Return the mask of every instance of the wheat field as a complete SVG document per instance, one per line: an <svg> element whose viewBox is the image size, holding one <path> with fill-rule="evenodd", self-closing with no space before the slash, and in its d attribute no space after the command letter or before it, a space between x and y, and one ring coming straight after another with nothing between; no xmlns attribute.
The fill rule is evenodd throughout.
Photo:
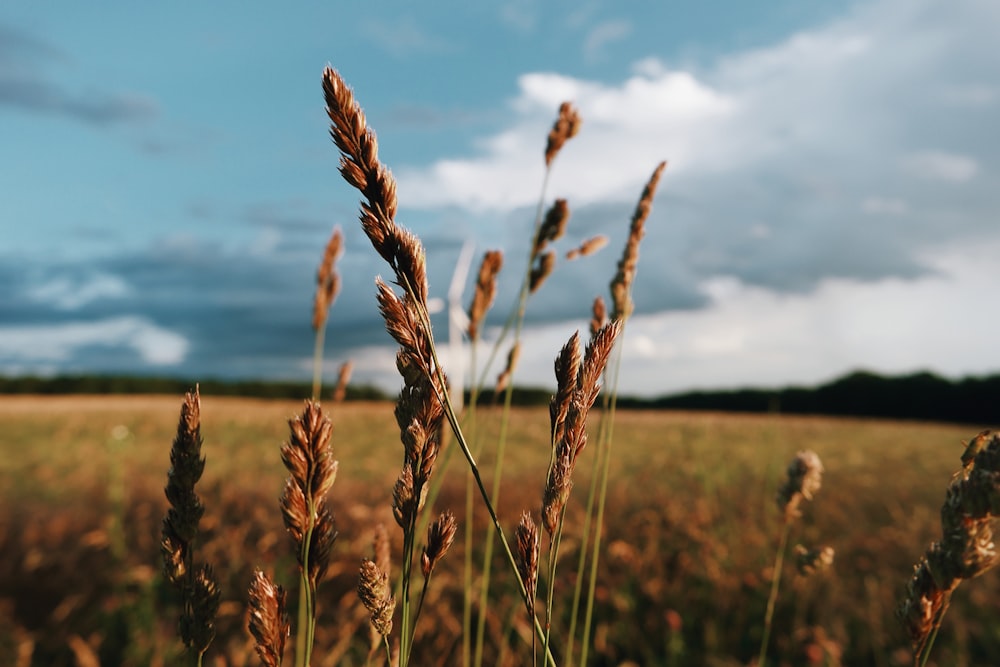
<svg viewBox="0 0 1000 667"><path fill-rule="evenodd" d="M837 552L832 570L807 578L787 571L776 610L773 646L788 664L909 665L908 644L893 612L914 563L936 532L944 485L961 464L962 444L977 429L959 425L761 415L619 411L617 420L603 565L596 603L592 664L741 665L753 660L759 641L779 518L774 499L787 459L805 446L819 453L826 468L823 487L793 531L792 542L830 544ZM175 603L158 570L159 523L166 507L163 486L180 397L4 397L0 402L0 615L0 662L13 665L174 664L180 653L175 634ZM246 588L255 566L270 566L278 573L295 569L276 503L284 482L278 449L300 402L202 397L205 473L201 483L205 506L203 552L220 573L222 594L217 636L206 664L258 664L246 626ZM339 533L327 579L319 589L320 613L313 664L364 664L369 640L365 613L355 593L358 561L370 551L373 525L392 522L391 489L400 449L390 403L345 403L332 406L332 447L341 469L330 500ZM933 664L980 665L1000 649L996 628L998 585L989 575L957 593L936 645ZM501 519L512 531L526 496L539 497L549 448L546 410L515 408L506 472L498 506ZM462 588L459 556L450 556L440 567L426 610L433 620L418 627L413 656L416 664L457 664ZM489 609L486 664L524 664L516 647L531 630L507 619L519 605L513 589L501 587ZM438 506L461 508L462 462L454 456ZM482 429L496 429L498 411L481 410ZM579 546L570 528L563 542L568 560ZM584 455L576 484L585 486L592 463ZM581 512L578 501L569 503L567 525ZM566 597L569 581L557 581L556 595ZM477 516L476 531L486 530L485 516ZM491 464L488 450L480 459L486 471Z"/></svg>

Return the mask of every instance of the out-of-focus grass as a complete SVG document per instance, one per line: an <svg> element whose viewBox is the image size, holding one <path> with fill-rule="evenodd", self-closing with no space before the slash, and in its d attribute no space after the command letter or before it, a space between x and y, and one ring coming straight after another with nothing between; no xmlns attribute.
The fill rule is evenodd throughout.
<svg viewBox="0 0 1000 667"><path fill-rule="evenodd" d="M788 573L775 617L774 653L798 666L825 637L840 647L843 665L904 665L905 643L892 612L915 561L938 532L938 511L949 476L960 467L961 441L977 433L977 426L758 415L618 411L608 522L593 641L597 664L745 664L756 654L779 519L773 497L789 460L799 448L816 450L826 466L823 487L797 524L791 540L813 545L830 544L838 551L833 571L810 580ZM17 654L31 652L37 665L73 665L87 649L108 664L172 664L178 647L172 631L177 612L160 580L158 544L168 457L181 397L112 397L5 397L0 400L0 626L0 664L16 664ZM245 589L254 566L265 567L287 584L296 576L276 503L284 477L277 448L287 435L286 420L301 410L300 401L262 401L202 396L202 427L208 464L199 489L206 503L204 555L221 575L223 596L218 639L208 655L219 664L257 664L243 629ZM374 523L384 521L394 534L389 497L402 458L397 429L389 403L351 403L327 406L334 423L333 446L341 468L330 499L341 532L327 582L321 586L316 664L362 664L367 640L364 618L353 592L358 560L368 553ZM981 664L1000 650L996 626L1000 586L989 576L960 587L934 651L939 664ZM518 409L512 419L500 513L509 531L524 508L537 512L548 458L548 415L545 409ZM454 664L461 615L460 555L450 554L437 572L415 648L434 663ZM503 635L517 597L501 585L488 613L491 648L510 641L515 665L526 655L522 640ZM572 564L579 544L574 530L589 470L589 451L579 466L562 553ZM437 510L462 506L463 464L455 455ZM495 442L498 412L480 410L483 443ZM113 547L115 525L123 532L124 552ZM570 567L556 594L570 594ZM492 453L484 451L480 462L488 475ZM109 483L124 486L119 501ZM557 617L553 636L565 631ZM480 515L476 533L487 526Z"/></svg>

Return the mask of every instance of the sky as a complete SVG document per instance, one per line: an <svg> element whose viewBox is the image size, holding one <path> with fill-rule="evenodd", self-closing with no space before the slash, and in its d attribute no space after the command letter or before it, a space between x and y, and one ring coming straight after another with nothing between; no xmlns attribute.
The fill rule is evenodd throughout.
<svg viewBox="0 0 1000 667"><path fill-rule="evenodd" d="M323 105L320 75L328 63L352 86L399 186L398 223L417 233L426 247L432 295L444 303L466 245L475 268L486 249L503 249L505 263L480 362L516 299L545 173L545 138L563 100L576 105L584 124L554 162L543 202L567 198L572 213L555 272L529 302L517 384L554 387L552 361L574 330L587 329L593 297L607 294L642 187L659 161L668 161L642 243L619 380L622 394L654 396L686 390L819 384L860 368L890 375L927 370L952 378L1000 372L1000 220L1000 50L996 49L1000 4L990 0L710 1L697 3L500 1L493 3L366 3L362 12L331 2L168 4L7 3L0 20L0 374L122 373L193 378L310 378L315 269L334 226L343 228L347 248L337 264L344 286L330 314L325 360L329 378L349 359L357 382L395 389L394 347L376 310L374 277L389 274L357 223L359 196L340 178ZM468 347L450 346L445 308L435 319L435 333L454 377L467 362ZM561 254L596 233L611 241L598 254L568 262ZM466 278L460 303L471 301L472 276Z"/></svg>

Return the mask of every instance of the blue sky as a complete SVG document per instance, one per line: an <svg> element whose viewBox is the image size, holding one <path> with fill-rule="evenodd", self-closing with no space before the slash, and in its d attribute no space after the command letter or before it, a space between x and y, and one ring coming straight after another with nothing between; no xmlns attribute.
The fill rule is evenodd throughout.
<svg viewBox="0 0 1000 667"><path fill-rule="evenodd" d="M547 196L568 198L573 215L561 251L598 232L612 241L599 255L561 264L530 305L519 383L551 385L551 360L573 330L586 326L592 296L606 293L642 183L660 160L670 161L643 243L621 379L626 393L653 395L683 389L821 382L858 367L894 374L925 369L952 376L1000 372L998 289L1000 52L994 47L1000 5L979 0L890 0L752 3L717 0L703 3L630 2L366 3L363 14L316 1L288 6L227 2L189 8L106 3L103 11L70 3L9 3L0 14L0 356L1 373L123 372L200 377L309 377L313 273L333 225L344 227L348 249L339 264L345 287L331 314L327 359L331 370L350 357L359 380L395 387L391 343L374 308L374 276L386 272L356 224L358 197L339 177L323 111L319 76L328 62L350 82L380 140L380 154L399 180L400 222L418 233L427 245L432 292L444 298L463 243L507 251L495 319L501 321L514 297L543 174L543 141L561 100L573 100L585 122L555 164Z"/></svg>

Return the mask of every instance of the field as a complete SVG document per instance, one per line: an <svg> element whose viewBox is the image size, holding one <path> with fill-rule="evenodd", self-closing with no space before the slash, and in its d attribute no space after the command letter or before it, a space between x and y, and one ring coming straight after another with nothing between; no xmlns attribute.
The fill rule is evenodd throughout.
<svg viewBox="0 0 1000 667"><path fill-rule="evenodd" d="M786 563L771 645L786 664L908 665L908 646L893 612L916 561L939 531L939 509L949 477L959 468L963 442L979 431L975 426L762 415L620 411L616 420L610 496L591 656L591 664L750 665L759 647L780 521L774 497L789 459L800 449L814 449L825 464L823 487L794 526L790 544L832 545L837 555L831 571L802 578ZM0 399L0 663L14 665L174 665L181 650L176 636L177 602L160 573L160 523L166 508L163 490L181 397L26 397ZM254 568L261 567L295 591L295 564L276 503L286 474L277 451L288 435L286 420L301 410L301 403L202 397L202 430L208 462L199 490L206 504L201 552L215 568L223 592L216 639L205 664L259 664L246 629L246 590ZM359 560L370 553L375 524L386 523L398 554L399 538L389 504L402 453L390 403L347 403L330 406L339 473L330 498L339 532L331 568L321 588L314 665L364 665L369 643L367 616L355 593ZM438 567L415 641L415 664L457 664L461 630L465 464L455 455L445 473L448 482L433 511L451 507L460 519L455 547ZM1000 588L992 574L959 587L937 641L931 664L975 666L1000 653ZM548 457L549 419L544 409L515 409L498 514L509 531L524 508L538 510ZM530 630L499 558L488 620L487 664L530 664ZM565 611L579 544L574 529L592 463L589 449L582 459L567 517L557 594ZM479 412L487 444L499 411ZM477 515L474 544L479 545L487 523ZM489 452L479 462L489 476Z"/></svg>

